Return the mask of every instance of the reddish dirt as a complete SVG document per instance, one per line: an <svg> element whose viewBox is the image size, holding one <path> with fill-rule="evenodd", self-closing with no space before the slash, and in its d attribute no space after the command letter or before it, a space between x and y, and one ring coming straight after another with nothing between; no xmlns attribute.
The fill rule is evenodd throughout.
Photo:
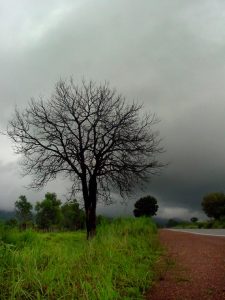
<svg viewBox="0 0 225 300"><path fill-rule="evenodd" d="M206 300L225 300L225 238L190 234L166 230L160 230L160 239L162 244L167 250L167 255L164 256L157 266L158 278L152 289L148 292L146 299L151 300Z"/></svg>

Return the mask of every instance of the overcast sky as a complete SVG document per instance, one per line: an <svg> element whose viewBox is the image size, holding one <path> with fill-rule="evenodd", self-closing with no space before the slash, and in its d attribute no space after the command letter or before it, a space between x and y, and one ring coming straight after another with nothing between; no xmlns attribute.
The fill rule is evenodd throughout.
<svg viewBox="0 0 225 300"><path fill-rule="evenodd" d="M144 103L145 109L154 112L161 120L156 129L160 130L166 152L163 158L170 164L160 177L154 177L145 192L133 196L129 204L122 207L118 204L110 207L100 207L100 211L126 214L132 211L134 199L149 193L157 197L160 207L158 215L164 217L178 217L189 218L193 216L203 216L200 203L204 194L214 191L224 191L225 169L225 1L221 0L113 0L49 0L45 1L23 0L0 1L0 129L5 130L7 122L12 115L15 105L21 108L26 106L31 97L48 96L53 92L57 79L73 76L78 83L82 78L91 79L97 82L107 81L126 97L127 101L139 101ZM0 135L0 208L11 209L19 195L25 194L32 203L41 199L46 191L56 191L61 199L66 191L66 183L60 181L52 183L39 193L25 189L24 185L29 184L29 178L22 178L19 174L18 157L13 154L12 145L6 137Z"/></svg>

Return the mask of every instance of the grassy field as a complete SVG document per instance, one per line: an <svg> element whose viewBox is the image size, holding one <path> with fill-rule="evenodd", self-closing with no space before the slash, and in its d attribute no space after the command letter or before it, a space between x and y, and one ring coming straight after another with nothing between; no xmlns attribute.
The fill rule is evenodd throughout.
<svg viewBox="0 0 225 300"><path fill-rule="evenodd" d="M155 225L147 218L139 218L137 219L119 219L110 224L103 224L99 226L97 235L92 241L86 241L85 232L39 233L32 231L20 232L16 230L0 228L0 299L88 299L92 300L99 299L105 300L110 299L141 299L145 290L150 287L154 274L153 267L160 253L157 238Z"/></svg>

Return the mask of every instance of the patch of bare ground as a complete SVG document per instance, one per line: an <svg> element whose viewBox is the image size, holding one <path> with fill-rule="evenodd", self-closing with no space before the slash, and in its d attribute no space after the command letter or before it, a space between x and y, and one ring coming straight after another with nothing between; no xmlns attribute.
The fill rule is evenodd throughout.
<svg viewBox="0 0 225 300"><path fill-rule="evenodd" d="M162 257L157 266L157 279L151 290L147 294L146 299L151 300L206 300L225 300L225 238L223 237L204 236L166 230L160 230L159 234L162 245L167 249L166 254Z"/></svg>

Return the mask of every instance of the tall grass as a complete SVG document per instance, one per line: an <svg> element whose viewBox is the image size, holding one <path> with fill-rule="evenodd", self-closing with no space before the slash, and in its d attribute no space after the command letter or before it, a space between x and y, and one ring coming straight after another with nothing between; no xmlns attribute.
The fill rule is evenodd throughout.
<svg viewBox="0 0 225 300"><path fill-rule="evenodd" d="M98 229L97 235L92 241L86 241L85 232L45 233L39 233L30 231L22 232L0 228L0 299L88 299L92 300L99 299L105 300L109 299L141 299L144 292L150 285L154 275L152 268L159 254L159 250L156 233L156 227L149 219L140 218L136 219L119 219L110 224L103 223Z"/></svg>

